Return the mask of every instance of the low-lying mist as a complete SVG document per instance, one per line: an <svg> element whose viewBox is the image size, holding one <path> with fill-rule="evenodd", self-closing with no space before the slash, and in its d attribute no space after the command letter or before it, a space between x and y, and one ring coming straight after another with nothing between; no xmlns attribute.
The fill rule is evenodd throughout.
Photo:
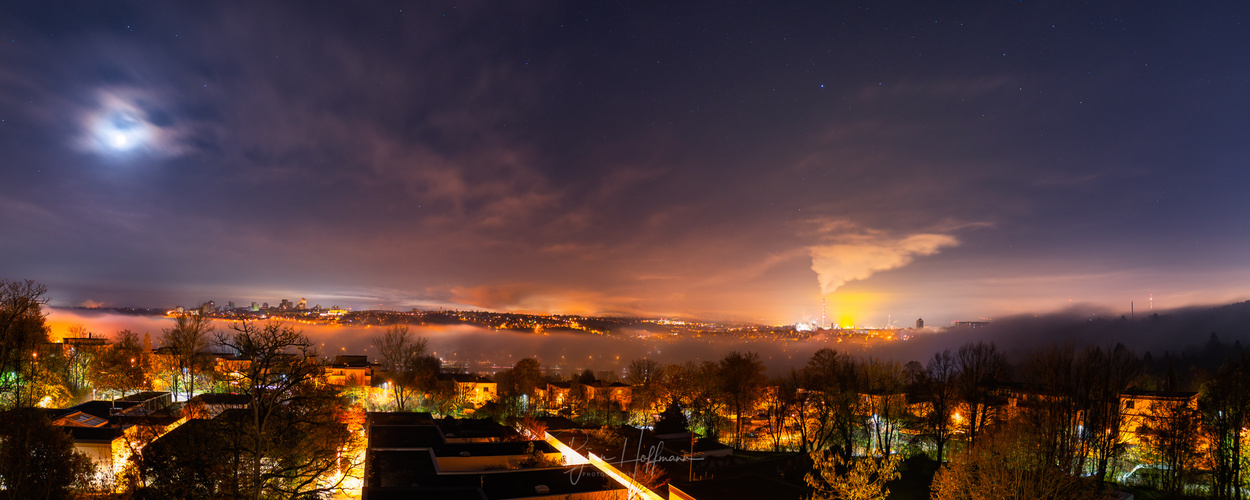
<svg viewBox="0 0 1250 500"><path fill-rule="evenodd" d="M1063 311L1040 315L1021 315L997 319L984 327L947 329L939 334L920 336L907 343L885 347L882 355L904 360L921 360L944 348L954 348L965 343L981 340L993 341L1015 361L1019 361L1038 348L1049 344L1092 345L1107 346L1121 343L1140 355L1151 351L1156 357L1166 352L1175 353L1207 342L1213 332L1225 343L1246 342L1250 337L1250 301L1220 306L1188 308L1136 314L1135 319L1089 307L1077 307Z"/></svg>
<svg viewBox="0 0 1250 500"><path fill-rule="evenodd" d="M1139 354L1177 352L1206 342L1214 332L1227 344L1250 337L1250 301L1225 306L1174 310L1128 318L1087 309L1075 309L1043 315L1023 315L999 319L984 327L910 331L910 340L869 343L820 337L809 341L747 341L721 336L686 337L649 335L639 330L608 336L559 332L539 334L487 329L471 326L411 326L414 333L429 338L429 348L443 358L463 363L472 370L490 371L511 365L524 357L535 357L552 372L568 375L588 369L621 373L631 360L647 357L665 363L715 361L731 351L752 351L758 353L772 377L804 365L815 350L827 347L864 356L905 361L924 361L943 348L955 349L968 342L993 341L1015 361L1023 360L1029 352L1048 344L1103 345L1122 343ZM163 330L173 325L170 318L128 315L96 310L52 308L49 318L53 338L65 337L71 325L81 324L94 334L112 337L118 330L129 329L141 335L148 333L154 347L159 345ZM377 359L372 344L385 328L292 323L318 345L320 355L361 354ZM220 320L213 322L219 331L230 331L231 321Z"/></svg>

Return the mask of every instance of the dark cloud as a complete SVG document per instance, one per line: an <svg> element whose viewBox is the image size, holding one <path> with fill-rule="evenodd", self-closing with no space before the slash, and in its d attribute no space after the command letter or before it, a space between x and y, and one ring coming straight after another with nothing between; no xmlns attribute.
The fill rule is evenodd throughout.
<svg viewBox="0 0 1250 500"><path fill-rule="evenodd" d="M912 3L691 4L648 6L566 3L367 5L238 4L159 5L81 3L18 6L0 22L0 233L0 274L49 282L59 302L170 305L206 299L275 300L284 294L402 307L415 305L714 316L782 323L815 316L825 287L830 306L862 323L883 324L887 314L947 320L1063 307L1070 300L1116 307L1151 296L1169 306L1243 299L1249 235L1237 229L1250 210L1241 190L1246 183L1246 77L1244 8L1200 13L1169 6L989 4L939 7ZM812 228L832 220L850 229L831 235Z"/></svg>

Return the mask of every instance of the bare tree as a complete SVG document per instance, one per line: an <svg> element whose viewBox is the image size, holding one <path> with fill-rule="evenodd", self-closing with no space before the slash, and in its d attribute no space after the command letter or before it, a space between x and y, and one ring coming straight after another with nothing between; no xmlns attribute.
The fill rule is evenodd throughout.
<svg viewBox="0 0 1250 500"><path fill-rule="evenodd" d="M163 329L162 346L172 358L173 367L174 395L181 389L187 401L195 396L196 380L205 367L203 356L209 345L214 329L211 319L197 314L182 314L174 317L175 323L173 328Z"/></svg>
<svg viewBox="0 0 1250 500"><path fill-rule="evenodd" d="M719 435L722 411L725 399L722 395L722 387L718 380L719 363L706 361L699 366L690 361L681 365L673 364L666 367L669 384L674 391L673 397L680 405L691 412L690 425L695 429L702 428L704 437L715 438Z"/></svg>
<svg viewBox="0 0 1250 500"><path fill-rule="evenodd" d="M1018 422L1000 422L993 427L982 428L982 436L968 449L952 455L951 460L939 469L931 485L933 500L995 499L1004 498L1041 498L1059 500L1098 500L1104 496L1091 481L1068 472L1043 458L1038 436L1030 426Z"/></svg>
<svg viewBox="0 0 1250 500"><path fill-rule="evenodd" d="M428 345L428 339L414 335L407 325L396 325L387 328L382 335L374 340L375 347L379 350L381 367L385 372L398 411L410 410L413 396L418 390L422 377L422 360Z"/></svg>
<svg viewBox="0 0 1250 500"><path fill-rule="evenodd" d="M1070 473L1076 474L1082 472L1087 440L1082 439L1082 418L1088 405L1090 384L1087 365L1078 362L1074 347L1067 345L1048 345L1039 349L1030 356L1025 366L1024 374L1030 385L1029 390L1023 391L1017 406L1023 410L1021 417L1028 421L1038 435L1042 459Z"/></svg>
<svg viewBox="0 0 1250 500"><path fill-rule="evenodd" d="M966 431L970 445L975 445L978 435L994 413L1004 402L998 392L999 387L1009 377L1010 367L1004 354L996 348L994 343L975 342L962 345L955 356L959 372L958 386L962 402L967 405Z"/></svg>
<svg viewBox="0 0 1250 500"><path fill-rule="evenodd" d="M891 455L897 436L898 429L903 426L906 415L906 398L904 390L903 372L899 364L893 361L871 359L864 365L864 390L860 407L861 416L865 421L869 436L869 446L874 446L877 452L887 457Z"/></svg>
<svg viewBox="0 0 1250 500"><path fill-rule="evenodd" d="M230 334L218 333L217 344L234 352L248 363L234 381L250 399L247 419L237 420L240 458L237 484L241 494L252 498L283 497L313 497L328 493L338 487L343 479L340 452L352 437L344 421L344 408L334 391L318 383L324 371L310 340L294 328L275 322L260 326L245 321L234 325Z"/></svg>
<svg viewBox="0 0 1250 500"><path fill-rule="evenodd" d="M952 419L958 404L958 397L956 384L959 374L955 359L950 350L947 349L933 355L915 379L916 390L929 405L923 417L922 425L934 441L938 463L944 462L946 445L951 439L955 430Z"/></svg>
<svg viewBox="0 0 1250 500"><path fill-rule="evenodd" d="M48 303L46 286L30 280L14 280L0 279L0 408L8 408L34 405L33 391L30 382L32 376L34 356L38 345L47 341L48 330L42 308Z"/></svg>
<svg viewBox="0 0 1250 500"><path fill-rule="evenodd" d="M1079 354L1074 347L1051 345L1040 349L1032 355L1025 366L1024 375L1030 386L1020 397L1017 406L1039 437L1044 451L1043 458L1073 474L1088 474L1091 467L1099 485L1105 479L1108 466L1125 448L1120 430L1123 419L1119 399L1120 393L1127 389L1140 372L1140 365L1133 354L1121 345L1105 349L1092 345Z"/></svg>
<svg viewBox="0 0 1250 500"><path fill-rule="evenodd" d="M531 398L535 396L537 390L544 382L541 364L536 358L523 358L516 363L513 368L497 373L495 377L499 392L502 413L498 415L501 419L510 421L522 416L530 415L538 404L532 404Z"/></svg>
<svg viewBox="0 0 1250 500"><path fill-rule="evenodd" d="M1185 485L1191 477L1200 457L1198 446L1200 434L1200 414L1184 394L1166 394L1152 402L1145 414L1145 424L1141 430L1148 457L1161 466L1160 488L1171 494L1182 494Z"/></svg>
<svg viewBox="0 0 1250 500"><path fill-rule="evenodd" d="M862 363L855 358L827 348L816 351L803 370L804 386L811 396L815 429L810 435L811 451L818 451L828 446L839 446L843 459L848 462L854 455L856 434L864 425L858 414L860 394L864 386Z"/></svg>
<svg viewBox="0 0 1250 500"><path fill-rule="evenodd" d="M1246 411L1250 404L1250 367L1244 354L1242 359L1229 359L1204 386L1199 401L1203 427L1210 441L1209 452L1212 475L1213 497L1223 499L1242 498L1241 434L1247 419Z"/></svg>
<svg viewBox="0 0 1250 500"><path fill-rule="evenodd" d="M651 415L659 413L659 406L668 400L666 389L665 372L662 365L656 361L644 358L631 361L626 371L625 383L632 387L631 408L642 417L638 420L649 420Z"/></svg>
<svg viewBox="0 0 1250 500"><path fill-rule="evenodd" d="M774 451L779 452L783 450L783 442L787 441L790 434L792 416L798 387L791 378L778 376L773 381L770 388L765 391L763 401L767 417L766 430Z"/></svg>
<svg viewBox="0 0 1250 500"><path fill-rule="evenodd" d="M797 451L803 453L820 448L829 433L825 426L826 420L817 417L817 409L818 394L805 388L805 380L801 372L792 369L785 381L786 392L791 396L789 419L788 425L795 432L798 443Z"/></svg>
<svg viewBox="0 0 1250 500"><path fill-rule="evenodd" d="M766 381L764 367L757 354L753 352L741 353L735 351L726 355L720 360L718 373L721 384L729 406L733 409L735 417L735 448L742 448L742 422L744 417L749 418L746 414L753 406L760 396L763 387Z"/></svg>
<svg viewBox="0 0 1250 500"><path fill-rule="evenodd" d="M1109 465L1126 449L1121 430L1125 420L1120 402L1120 394L1129 388L1143 372L1143 365L1134 353L1121 344L1109 348L1091 347L1086 350L1082 363L1088 366L1090 383L1089 401L1084 418L1085 437L1089 442L1088 449L1094 464L1096 479L1101 486L1108 474Z"/></svg>

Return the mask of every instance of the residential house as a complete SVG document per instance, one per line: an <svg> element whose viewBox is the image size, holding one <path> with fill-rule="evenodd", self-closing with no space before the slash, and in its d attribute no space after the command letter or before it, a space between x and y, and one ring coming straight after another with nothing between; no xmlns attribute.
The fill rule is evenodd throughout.
<svg viewBox="0 0 1250 500"><path fill-rule="evenodd" d="M572 383L568 382L547 382L545 386L541 387L537 390L537 396L540 401L543 401L548 409L558 410L568 405Z"/></svg>
<svg viewBox="0 0 1250 500"><path fill-rule="evenodd" d="M515 441L516 431L496 424L483 426L480 420L433 419L427 414L385 414L369 413L368 442L362 500L375 500L397 498L465 498L499 500L510 499L627 499L629 492L614 481L582 465L565 465L565 454L545 440ZM463 434L476 435L467 441Z"/></svg>
<svg viewBox="0 0 1250 500"><path fill-rule="evenodd" d="M463 406L470 408L477 408L498 399L498 387L496 382L476 374L446 374L439 377L445 381L449 381L454 384L454 393Z"/></svg>
<svg viewBox="0 0 1250 500"><path fill-rule="evenodd" d="M585 384L586 398L589 401L608 401L616 404L620 410L627 410L632 400L632 387L626 384L619 382L613 382L609 383L601 380L597 380L589 384Z"/></svg>
<svg viewBox="0 0 1250 500"><path fill-rule="evenodd" d="M1200 418L1197 405L1198 393L1191 391L1154 391L1131 387L1120 394L1120 400L1122 420L1121 429L1121 437L1124 442L1131 444L1141 444L1147 429L1160 425L1164 419L1175 418L1182 416Z"/></svg>
<svg viewBox="0 0 1250 500"><path fill-rule="evenodd" d="M172 399L169 392L143 392L113 401L89 401L67 409L48 411L54 426L63 427L73 439L76 450L88 456L97 468L97 480L109 487L119 485L120 476L132 454L154 440L185 423L186 417L169 413L168 408Z"/></svg>
<svg viewBox="0 0 1250 500"><path fill-rule="evenodd" d="M371 387L374 369L377 365L369 362L366 355L340 355L335 356L334 360L326 369L326 380L328 384L343 387Z"/></svg>

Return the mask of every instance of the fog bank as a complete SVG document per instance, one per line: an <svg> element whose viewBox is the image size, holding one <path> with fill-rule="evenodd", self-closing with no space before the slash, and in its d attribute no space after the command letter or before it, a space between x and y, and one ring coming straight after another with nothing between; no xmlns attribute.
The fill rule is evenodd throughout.
<svg viewBox="0 0 1250 500"><path fill-rule="evenodd" d="M1225 342L1250 341L1250 301L1216 307L1192 308L1137 315L1136 319L1111 315L1089 308L1076 308L1046 315L1023 315L997 319L985 327L910 331L910 340L867 344L848 340L778 341L748 341L712 336L697 338L656 335L645 336L625 335L604 336L561 332L539 334L502 330L489 330L472 326L411 326L415 334L429 338L430 349L445 360L463 363L471 369L485 371L508 366L525 357L535 357L552 372L567 375L589 368L597 371L614 370L620 373L631 360L645 357L665 363L714 361L732 351L757 351L773 377L804 365L814 351L826 347L865 356L906 361L923 361L944 348L956 349L967 342L993 341L1016 362L1037 348L1052 343L1081 345L1109 345L1123 343L1139 354L1173 352L1205 342L1214 332ZM127 315L104 311L52 308L49 318L53 338L65 337L71 325L82 324L91 332L112 337L118 330L129 329L141 335L148 333L154 346L159 345L163 330L174 324L170 318ZM372 343L384 328L294 323L317 344L321 355L362 354L377 359ZM214 321L215 328L228 332L231 321Z"/></svg>

